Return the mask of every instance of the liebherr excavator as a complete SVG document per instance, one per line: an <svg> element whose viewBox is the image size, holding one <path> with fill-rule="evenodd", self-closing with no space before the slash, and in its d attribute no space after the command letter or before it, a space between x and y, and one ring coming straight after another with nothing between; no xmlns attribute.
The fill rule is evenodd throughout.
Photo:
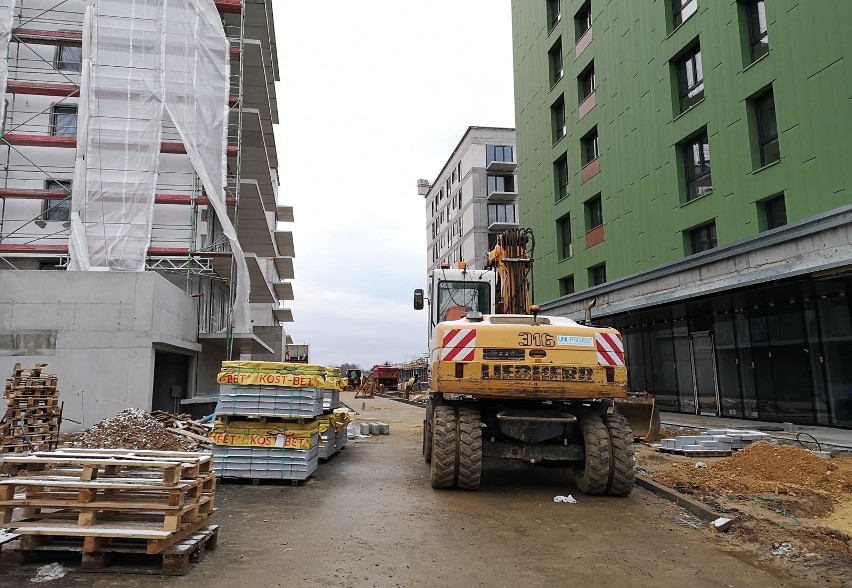
<svg viewBox="0 0 852 588"><path fill-rule="evenodd" d="M541 315L539 306L530 305L528 276L532 266L533 235L529 229L516 229L499 234L495 248L488 253L487 270L441 267L429 275L430 389L423 438L423 451L426 462L431 464L431 485L436 488L477 489L480 485L483 456L521 459L531 463L556 462L573 465L578 488L585 494L627 496L634 484L634 437L646 437L659 427L659 417L651 397L631 398L627 389L627 373L621 336L615 329L591 326L589 308L584 321L578 323L567 318ZM422 289L414 292L414 308L422 309L426 298Z"/></svg>

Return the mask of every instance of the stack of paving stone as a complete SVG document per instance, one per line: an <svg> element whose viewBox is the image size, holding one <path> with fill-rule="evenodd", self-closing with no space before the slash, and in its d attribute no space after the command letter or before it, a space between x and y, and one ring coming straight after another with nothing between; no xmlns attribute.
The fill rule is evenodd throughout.
<svg viewBox="0 0 852 588"><path fill-rule="evenodd" d="M327 414L339 408L340 406L340 383L341 373L339 368L326 368L326 377L322 387L323 389L323 412Z"/></svg>
<svg viewBox="0 0 852 588"><path fill-rule="evenodd" d="M61 418L61 405L59 401L58 380L57 375L43 372L47 364L36 364L32 369L23 369L21 364L15 364L11 377L6 380L4 395L5 403L5 411L0 419L0 453L22 453L30 451L56 448Z"/></svg>
<svg viewBox="0 0 852 588"><path fill-rule="evenodd" d="M234 361L223 363L219 376L220 392L216 421L210 437L213 442L214 465L218 476L225 478L300 480L306 479L317 469L319 456L319 422L316 418L323 414L323 387L327 378L327 367L314 365L276 362Z"/></svg>
<svg viewBox="0 0 852 588"><path fill-rule="evenodd" d="M698 456L731 455L734 450L738 450L758 441L771 441L771 436L763 432L747 430L723 429L712 429L700 435L690 436L681 436L661 440L659 450L665 452L687 455Z"/></svg>
<svg viewBox="0 0 852 588"><path fill-rule="evenodd" d="M345 446L348 439L347 432L348 423L352 422L352 418L348 410L344 408L319 417L320 434L319 457L322 461L330 458L338 452Z"/></svg>

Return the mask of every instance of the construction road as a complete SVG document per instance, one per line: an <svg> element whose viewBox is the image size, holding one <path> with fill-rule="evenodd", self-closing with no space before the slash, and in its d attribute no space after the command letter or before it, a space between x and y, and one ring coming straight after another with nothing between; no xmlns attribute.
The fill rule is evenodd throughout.
<svg viewBox="0 0 852 588"><path fill-rule="evenodd" d="M370 399L360 417L390 423L392 436L354 440L302 486L221 484L217 497L218 548L182 578L108 573L73 573L43 586L279 587L422 587L583 586L714 587L797 586L778 569L757 567L746 552L729 552L710 530L692 528L685 512L638 488L627 499L586 497L576 492L566 470L497 462L486 464L479 492L435 491L429 487L429 471L420 454L422 409L385 399ZM33 568L14 570L0 569L1 586L24 586L35 573ZM553 496L573 494L579 504L553 503ZM342 400L360 411L362 402L345 393Z"/></svg>

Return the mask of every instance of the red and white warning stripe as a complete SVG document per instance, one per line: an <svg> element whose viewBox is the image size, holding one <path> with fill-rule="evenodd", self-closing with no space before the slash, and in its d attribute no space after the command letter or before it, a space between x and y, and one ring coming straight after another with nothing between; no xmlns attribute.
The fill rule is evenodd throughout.
<svg viewBox="0 0 852 588"><path fill-rule="evenodd" d="M441 360L465 362L474 360L474 354L476 342L476 329L451 329L445 333L443 340Z"/></svg>
<svg viewBox="0 0 852 588"><path fill-rule="evenodd" d="M597 355L599 365L616 366L624 366L624 350L621 335L602 332L597 332L595 335Z"/></svg>

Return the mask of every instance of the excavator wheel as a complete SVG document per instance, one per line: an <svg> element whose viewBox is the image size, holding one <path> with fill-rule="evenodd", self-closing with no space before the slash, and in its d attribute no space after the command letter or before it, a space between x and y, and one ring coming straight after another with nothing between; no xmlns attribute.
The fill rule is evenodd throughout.
<svg viewBox="0 0 852 588"><path fill-rule="evenodd" d="M423 449L424 461L431 464L432 458L433 430L432 422L434 417L434 410L432 400L427 403L427 412L426 417L423 422Z"/></svg>
<svg viewBox="0 0 852 588"><path fill-rule="evenodd" d="M584 459L580 468L575 469L575 481L580 491L588 495L600 495L606 493L610 477L611 463L610 437L606 427L600 416L590 415L582 418L580 422L584 446Z"/></svg>
<svg viewBox="0 0 852 588"><path fill-rule="evenodd" d="M476 408L460 408L458 412L458 424L459 446L457 484L458 488L466 490L475 490L479 488L481 479L482 455L482 433L480 411Z"/></svg>
<svg viewBox="0 0 852 588"><path fill-rule="evenodd" d="M634 439L632 430L626 418L618 413L604 415L603 420L609 433L610 447L610 472L607 493L614 496L628 496L632 490L635 478L635 456L633 443Z"/></svg>
<svg viewBox="0 0 852 588"><path fill-rule="evenodd" d="M455 484L456 474L458 429L455 408L447 406L439 406L435 408L433 419L433 432L431 474L431 484L433 488L452 488Z"/></svg>

